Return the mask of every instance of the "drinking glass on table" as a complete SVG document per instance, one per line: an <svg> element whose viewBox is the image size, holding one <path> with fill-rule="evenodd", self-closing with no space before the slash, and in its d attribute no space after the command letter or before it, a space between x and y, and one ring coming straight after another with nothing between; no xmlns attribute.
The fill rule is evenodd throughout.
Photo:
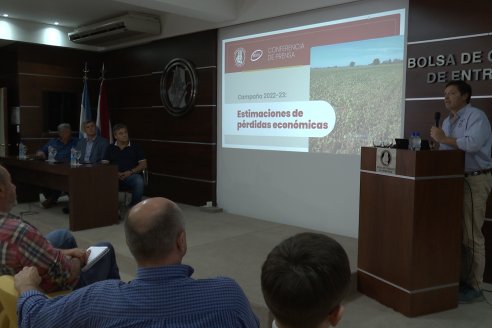
<svg viewBox="0 0 492 328"><path fill-rule="evenodd" d="M80 150L76 150L75 153L76 163L77 167L79 165L81 165L79 161L79 160L81 156L81 152Z"/></svg>
<svg viewBox="0 0 492 328"><path fill-rule="evenodd" d="M55 148L51 146L49 146L48 149L48 162L55 162L55 159L57 152L56 148Z"/></svg>

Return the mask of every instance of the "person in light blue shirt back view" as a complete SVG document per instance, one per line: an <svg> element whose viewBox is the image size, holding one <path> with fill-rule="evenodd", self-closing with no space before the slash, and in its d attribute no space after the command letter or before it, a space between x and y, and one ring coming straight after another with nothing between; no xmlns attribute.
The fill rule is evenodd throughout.
<svg viewBox="0 0 492 328"><path fill-rule="evenodd" d="M444 92L444 104L450 115L443 121L442 128L432 127L430 133L431 137L438 142L440 150L458 149L465 152L464 193L464 201L463 248L459 295L459 302L466 303L483 299L481 289L485 267L485 239L482 232L482 227L484 223L487 202L492 186L492 133L490 123L485 113L470 104L472 92L471 86L463 81L450 81L446 86Z"/></svg>
<svg viewBox="0 0 492 328"><path fill-rule="evenodd" d="M180 208L170 200L163 198L149 198L132 207L125 223L126 242L138 265L136 278L128 283L117 280L105 280L77 290L65 296L50 299L35 289L38 283L37 272L35 268L25 268L15 276L15 285L20 294L17 306L20 327L52 327L91 327L103 328L108 327L179 327L202 328L219 327L224 328L231 327L259 328L259 322L240 286L232 279L225 277L198 279L192 279L193 268L181 262L187 251L187 245L184 221Z"/></svg>

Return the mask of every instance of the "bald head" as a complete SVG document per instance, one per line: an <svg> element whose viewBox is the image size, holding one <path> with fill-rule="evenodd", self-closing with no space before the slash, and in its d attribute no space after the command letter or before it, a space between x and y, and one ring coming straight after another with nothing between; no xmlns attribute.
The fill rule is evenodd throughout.
<svg viewBox="0 0 492 328"><path fill-rule="evenodd" d="M165 198L157 197L144 200L132 208L125 223L125 231L127 244L131 252L139 265L145 264L150 265L153 263L165 263L180 262L186 251L186 245L183 215L179 207L173 202Z"/></svg>

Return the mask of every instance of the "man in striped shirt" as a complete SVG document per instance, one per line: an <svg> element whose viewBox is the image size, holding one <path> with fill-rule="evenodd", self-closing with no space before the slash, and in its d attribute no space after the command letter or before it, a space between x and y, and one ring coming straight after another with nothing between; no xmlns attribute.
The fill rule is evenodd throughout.
<svg viewBox="0 0 492 328"><path fill-rule="evenodd" d="M139 203L130 210L128 218L125 223L125 231L127 244L138 265L137 277L128 283L115 280L102 281L75 291L65 296L50 299L36 290L39 279L35 268L24 268L15 278L15 284L21 295L18 302L19 327L69 327L73 328L82 327L169 327L207 328L212 327L259 327L259 323L243 291L234 280L224 277L204 279L192 279L193 268L181 262L187 251L186 236L182 212L176 204L165 198L151 198Z"/></svg>

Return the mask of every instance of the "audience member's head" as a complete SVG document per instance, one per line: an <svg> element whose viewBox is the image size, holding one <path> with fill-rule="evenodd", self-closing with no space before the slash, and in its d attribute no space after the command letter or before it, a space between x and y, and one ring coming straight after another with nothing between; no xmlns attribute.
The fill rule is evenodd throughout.
<svg viewBox="0 0 492 328"><path fill-rule="evenodd" d="M287 328L316 328L332 326L336 325L342 316L343 310L341 303L348 292L351 273L347 254L338 242L326 235L314 233L301 233L285 240L275 247L269 254L262 267L261 280L262 291L267 305L274 317L278 327Z"/></svg>
<svg viewBox="0 0 492 328"><path fill-rule="evenodd" d="M12 183L10 174L4 167L0 165L0 213L8 213L16 204L16 186Z"/></svg>
<svg viewBox="0 0 492 328"><path fill-rule="evenodd" d="M125 222L125 231L127 244L137 263L140 267L166 265L171 264L179 264L186 252L187 247L183 215L179 207L173 202L165 198L156 197L147 199L132 207Z"/></svg>

